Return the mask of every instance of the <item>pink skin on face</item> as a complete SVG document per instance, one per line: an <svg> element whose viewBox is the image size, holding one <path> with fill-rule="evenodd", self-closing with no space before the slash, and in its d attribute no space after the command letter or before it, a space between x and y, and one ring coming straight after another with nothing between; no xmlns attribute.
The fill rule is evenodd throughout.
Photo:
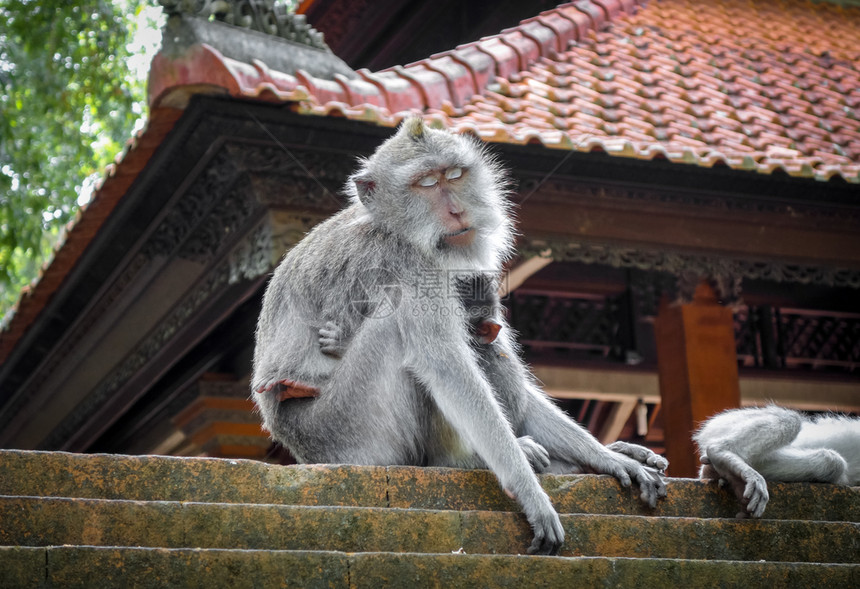
<svg viewBox="0 0 860 589"><path fill-rule="evenodd" d="M433 211L440 220L446 231L443 239L446 244L457 247L465 247L472 244L476 233L470 224L469 216L459 199L454 189L466 174L466 170L459 167L434 170L422 175L413 184L413 189L430 201Z"/></svg>

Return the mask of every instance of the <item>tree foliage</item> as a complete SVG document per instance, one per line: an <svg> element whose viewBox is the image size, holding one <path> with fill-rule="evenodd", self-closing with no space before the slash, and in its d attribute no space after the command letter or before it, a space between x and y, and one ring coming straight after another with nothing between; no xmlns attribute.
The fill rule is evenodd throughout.
<svg viewBox="0 0 860 589"><path fill-rule="evenodd" d="M72 219L80 201L85 200L90 186L127 141L144 104L144 83L129 71L129 43L134 27L134 17L146 0L65 2L61 1L0 0L0 77L0 271L0 318L16 299L21 288L33 280L55 244L62 228Z"/></svg>

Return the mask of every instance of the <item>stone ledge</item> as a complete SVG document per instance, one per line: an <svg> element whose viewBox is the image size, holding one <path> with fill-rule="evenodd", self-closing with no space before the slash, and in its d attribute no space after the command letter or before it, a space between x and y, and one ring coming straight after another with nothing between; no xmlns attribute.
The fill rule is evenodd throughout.
<svg viewBox="0 0 860 589"><path fill-rule="evenodd" d="M436 468L317 465L277 466L253 460L149 456L89 455L54 452L0 450L0 495L75 497L111 499L186 501L334 506L407 507L430 509L519 511L517 505L502 493L494 476L489 471ZM624 489L612 477L592 475L543 475L540 480L559 512L578 513L680 517L733 518L738 511L738 503L729 491L691 479L667 479L668 496L653 510L640 503L634 489ZM860 487L842 487L820 484L769 484L771 499L765 514L768 519L788 519L860 522Z"/></svg>
<svg viewBox="0 0 860 589"><path fill-rule="evenodd" d="M433 510L386 508L297 506L17 497L0 497L0 545L80 545L309 550L333 550L349 552L407 552L440 553L462 549L471 554L524 554L532 535L524 516L510 512ZM599 556L855 563L860 562L860 523L787 520L747 520L568 514L560 516L567 535L561 554L568 556Z"/></svg>
<svg viewBox="0 0 860 589"><path fill-rule="evenodd" d="M213 588L327 587L355 589L393 587L520 587L538 586L549 589L577 586L632 587L747 587L766 586L773 589L793 587L855 587L860 585L860 565L659 559L484 556L461 554L397 554L383 553L347 554L338 552L219 550L64 546L33 549L0 548L0 571L8 572L9 555L14 555L17 563L24 563L20 556L27 554L26 565L18 568L26 573L18 579L0 574L0 587L92 587L96 579L99 587L121 589L166 587Z"/></svg>

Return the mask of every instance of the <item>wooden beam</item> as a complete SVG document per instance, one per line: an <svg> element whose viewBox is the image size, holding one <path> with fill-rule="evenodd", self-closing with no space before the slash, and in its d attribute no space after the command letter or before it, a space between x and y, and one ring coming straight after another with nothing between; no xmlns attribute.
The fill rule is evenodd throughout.
<svg viewBox="0 0 860 589"><path fill-rule="evenodd" d="M599 441L604 444L609 444L617 440L623 429L636 407L638 402L636 399L628 399L621 402L614 403L606 420L598 436Z"/></svg>
<svg viewBox="0 0 860 589"><path fill-rule="evenodd" d="M741 375L739 379L742 406L762 405L771 402L797 409L813 411L828 411L860 413L860 380L834 380L831 375L810 375L795 371L784 370L777 374L753 374ZM660 404L659 376L655 371L581 367L565 367L532 365L532 372L543 383L545 391L553 398L622 402L639 399L648 404Z"/></svg>
<svg viewBox="0 0 860 589"><path fill-rule="evenodd" d="M504 276L499 291L499 296L504 297L515 290L524 283L527 279L552 262L551 254L551 250L544 250L541 255L527 259L508 271Z"/></svg>
<svg viewBox="0 0 860 589"><path fill-rule="evenodd" d="M721 410L740 406L740 392L732 310L718 304L714 291L705 281L697 287L693 302L685 305L670 305L664 298L655 323L660 388L665 421L666 456L670 464L670 475L678 477L696 477L698 463L695 447L691 437L698 424Z"/></svg>
<svg viewBox="0 0 860 589"><path fill-rule="evenodd" d="M758 257L765 259L790 260L811 264L831 264L853 267L860 263L860 232L854 227L821 228L778 217L779 221L765 217L739 216L727 219L708 218L700 214L684 215L677 207L665 211L639 210L630 206L614 208L590 204L578 207L573 201L548 202L541 199L538 192L519 213L518 230L532 238L543 236L571 237L605 243L624 243L677 251L698 251L743 258Z"/></svg>

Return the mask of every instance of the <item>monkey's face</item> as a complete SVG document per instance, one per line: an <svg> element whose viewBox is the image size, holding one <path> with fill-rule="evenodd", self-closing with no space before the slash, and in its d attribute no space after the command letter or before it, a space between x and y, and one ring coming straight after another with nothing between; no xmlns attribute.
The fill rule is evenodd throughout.
<svg viewBox="0 0 860 589"><path fill-rule="evenodd" d="M468 182L469 170L460 165L453 165L448 167L429 170L421 174L411 185L411 190L417 197L426 201L429 206L431 218L438 221L441 229L440 245L455 247L463 247L471 245L475 239L476 231L472 225L471 216L466 200L461 193L463 189L462 185Z"/></svg>
<svg viewBox="0 0 860 589"><path fill-rule="evenodd" d="M460 259L488 260L487 264L495 264L497 253L504 252L510 239L510 225L507 215L507 203L504 197L504 175L478 141L464 136L427 128L421 119L407 119L395 135L382 144L365 163L364 169L352 177L356 195L377 224L405 238L430 255L449 254Z"/></svg>

